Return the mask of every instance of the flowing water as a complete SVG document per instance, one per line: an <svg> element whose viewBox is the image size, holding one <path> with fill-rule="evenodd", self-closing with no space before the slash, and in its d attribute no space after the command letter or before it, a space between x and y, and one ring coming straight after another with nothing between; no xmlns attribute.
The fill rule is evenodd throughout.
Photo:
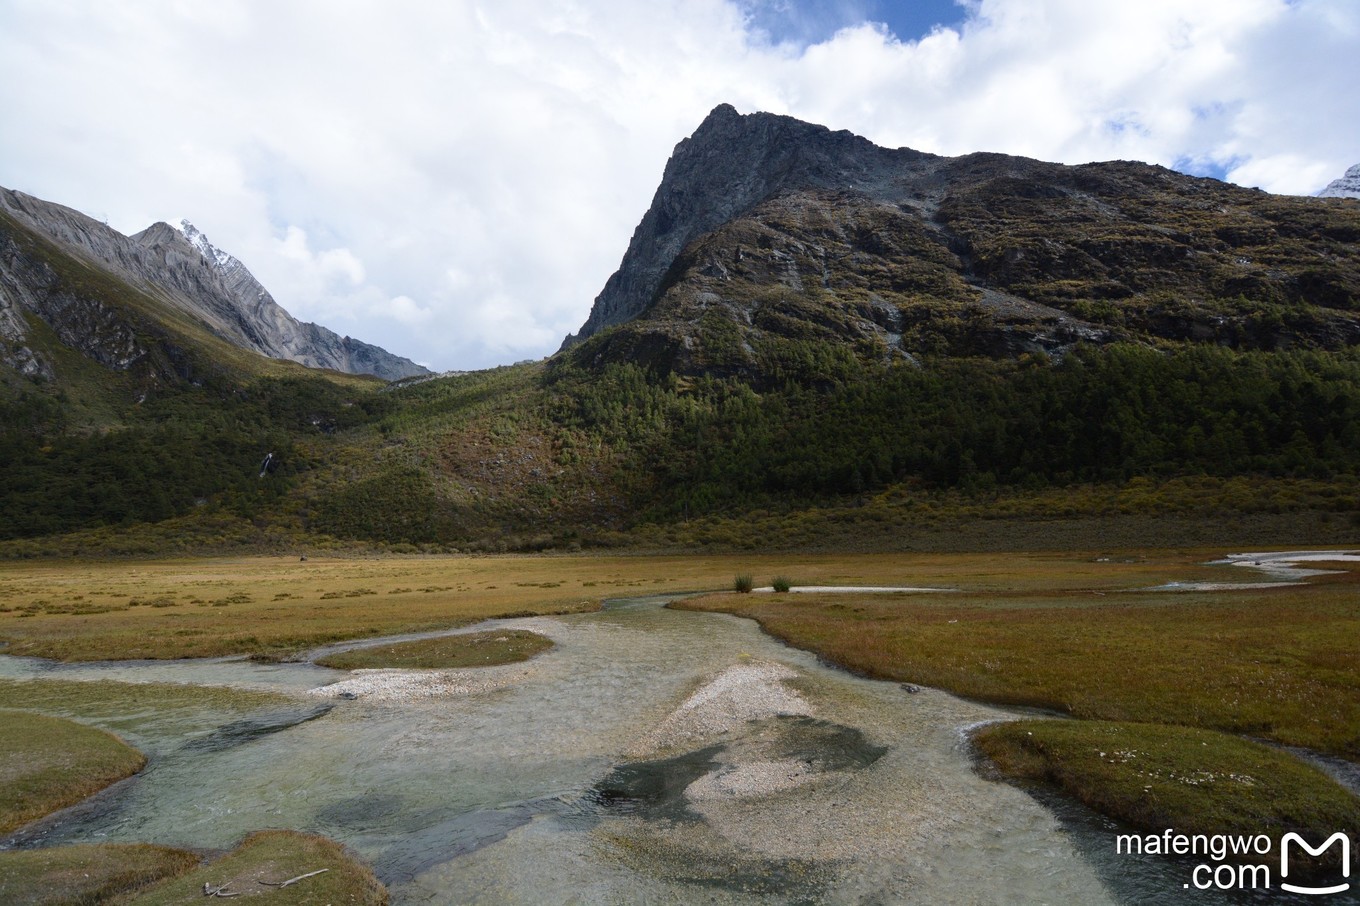
<svg viewBox="0 0 1360 906"><path fill-rule="evenodd" d="M495 621L487 625L529 629L552 637L557 647L525 664L486 669L504 685L490 691L401 701L361 694L352 700L305 693L345 675L308 664L260 665L241 660L54 666L45 662L0 658L2 675L84 679L135 679L235 685L296 693L296 704L221 725L188 726L148 710L106 724L152 757L143 774L25 831L16 845L145 841L209 849L230 847L249 831L269 827L295 828L340 839L370 861L398 904L497 903L1152 903L1181 888L1181 867L1114 856L1114 829L1080 814L1061 816L1021 790L980 776L972 762L964 733L977 724L1015 715L936 691L856 678L774 641L746 619L665 609L663 598L613 602L597 614Z"/></svg>

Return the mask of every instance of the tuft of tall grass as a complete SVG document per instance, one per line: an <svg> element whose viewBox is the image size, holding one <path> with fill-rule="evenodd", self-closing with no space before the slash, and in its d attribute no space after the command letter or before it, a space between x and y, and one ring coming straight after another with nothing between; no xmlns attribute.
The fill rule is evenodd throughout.
<svg viewBox="0 0 1360 906"><path fill-rule="evenodd" d="M742 574L735 577L733 586L736 593L749 593L753 590L754 584L753 576L749 574Z"/></svg>
<svg viewBox="0 0 1360 906"><path fill-rule="evenodd" d="M772 581L773 590L778 593L785 593L789 592L792 585L792 580L785 576L776 576Z"/></svg>

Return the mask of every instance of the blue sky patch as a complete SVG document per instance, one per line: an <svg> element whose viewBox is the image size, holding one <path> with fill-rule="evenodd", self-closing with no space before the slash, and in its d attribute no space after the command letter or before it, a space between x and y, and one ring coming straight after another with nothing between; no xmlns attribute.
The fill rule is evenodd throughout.
<svg viewBox="0 0 1360 906"><path fill-rule="evenodd" d="M1196 159L1188 157L1177 158L1170 169L1189 175L1200 177L1208 177L1222 181L1227 181L1227 175L1229 171L1240 164L1242 160L1237 158L1224 162L1206 159Z"/></svg>
<svg viewBox="0 0 1360 906"><path fill-rule="evenodd" d="M966 10L954 0L739 0L753 31L760 33L772 44L791 44L802 48L825 41L841 29L869 22L882 23L902 42L918 40L939 26L958 27L966 17Z"/></svg>

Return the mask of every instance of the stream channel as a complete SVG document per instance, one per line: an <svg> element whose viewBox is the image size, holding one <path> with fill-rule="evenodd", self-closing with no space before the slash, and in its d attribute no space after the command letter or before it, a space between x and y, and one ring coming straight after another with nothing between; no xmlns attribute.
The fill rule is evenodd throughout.
<svg viewBox="0 0 1360 906"><path fill-rule="evenodd" d="M141 841L210 849L231 847L250 831L274 827L318 832L344 842L372 864L398 904L501 903L1159 903L1183 891L1184 866L1114 854L1115 826L1072 806L1047 802L978 773L964 734L976 724L1018 715L941 692L855 677L769 638L749 619L666 609L664 597L611 601L600 613L490 621L460 631L521 627L551 637L557 647L525 663L483 669L488 690L402 699L375 693L350 698L313 692L348 675L307 663L259 664L239 659L63 665L23 658L0 658L0 676L200 683L293 692L298 704L227 723L212 714L146 708L94 721L146 752L151 762L140 775L19 833L5 845ZM1219 902L1207 891L1195 903Z"/></svg>

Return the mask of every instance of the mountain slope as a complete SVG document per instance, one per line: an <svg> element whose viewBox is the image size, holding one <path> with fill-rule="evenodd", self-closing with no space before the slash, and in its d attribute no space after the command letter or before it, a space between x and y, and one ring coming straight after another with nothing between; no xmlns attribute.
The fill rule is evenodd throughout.
<svg viewBox="0 0 1360 906"><path fill-rule="evenodd" d="M379 379L312 370L291 361L270 359L230 342L212 328L222 313L195 309L188 298L137 278L82 246L60 242L0 207L0 358L7 367L0 367L0 458L5 476L0 483L0 540L108 528L116 536L136 522L155 522L196 512L204 520L248 520L280 499L342 425L366 419L386 406ZM135 255L135 245L102 225L56 219L56 228L71 226L74 238L117 254Z"/></svg>
<svg viewBox="0 0 1360 906"><path fill-rule="evenodd" d="M192 335L204 331L241 349L264 355L352 373L371 373L391 379L428 372L413 363L310 324L300 324L284 312L237 261L232 268L204 252L167 224L158 224L130 238L74 210L6 189L0 189L0 241L5 249L0 276L0 329L8 347L3 361L23 373L52 377L52 354L41 355L22 340L30 334L23 311L40 319L69 345L106 366L118 360L122 369L146 351L135 351L128 334L132 326L115 327L117 305L109 305L109 299L137 300L132 306L150 323L163 320ZM63 275L87 284L79 305L61 279Z"/></svg>
<svg viewBox="0 0 1360 906"><path fill-rule="evenodd" d="M1127 161L1071 167L985 153L950 159L876 148L863 139L780 117L718 109L678 154L580 341L548 362L382 387L246 352L206 326L238 315L175 308L185 293L115 273L78 243L118 242L90 227L64 245L0 211L0 278L44 289L0 314L58 369L86 368L86 386L125 385L117 430L71 418L63 393L0 394L0 540L0 557L46 551L220 549L224 541L276 549L345 539L417 549L529 550L583 544L737 548L1027 546L1135 547L1148 543L1301 545L1345 542L1360 523L1360 345L1356 341L1360 208L1353 200L1282 198ZM155 260L178 280L223 280L231 261L200 237L164 227L114 251ZM74 307L83 317L51 322L85 331L67 346L34 306ZM178 392L145 393L158 374ZM87 340L110 366L75 350Z"/></svg>
<svg viewBox="0 0 1360 906"><path fill-rule="evenodd" d="M934 354L1007 356L1063 350L1078 342L1203 340L1241 348L1348 347L1360 341L1360 212L1348 202L1275 196L1138 163L1112 162L1073 167L993 154L948 158L881 148L850 134L765 113L743 116L724 104L678 147L616 273L610 278L580 332L566 346L597 338L575 354L589 361L642 361L654 368L692 373L767 375L804 343L835 342L876 360Z"/></svg>
<svg viewBox="0 0 1360 906"><path fill-rule="evenodd" d="M0 193L0 363L13 370L0 370L0 385L24 378L40 381L88 402L104 399L110 402L142 397L161 388L188 386L227 376L248 377L269 371L267 361L222 338L212 321L221 321L217 312L195 310L186 300L133 277L126 263L110 264L100 254L132 255L132 245L118 233L66 209L46 210L48 231L32 227L28 210L12 204L16 197ZM33 201L19 196L21 206Z"/></svg>
<svg viewBox="0 0 1360 906"><path fill-rule="evenodd" d="M744 116L725 103L714 109L691 137L678 143L651 205L634 233L619 270L609 278L582 329L568 339L568 345L638 316L654 298L673 261L690 242L781 191L792 189L854 187L876 198L894 194L892 181L912 174L929 175L942 159L906 149L894 151L880 148L862 138L789 118L762 113Z"/></svg>
<svg viewBox="0 0 1360 906"><path fill-rule="evenodd" d="M349 337L341 337L328 329L310 322L299 322L279 305L241 261L212 245L205 235L185 219L177 230L161 222L131 237L168 263L186 243L197 251L202 261L216 276L237 314L236 322L244 341L263 355L295 361L310 367L327 368L352 374L371 374L389 381L431 374L425 368L380 348ZM194 270L201 270L195 261Z"/></svg>

